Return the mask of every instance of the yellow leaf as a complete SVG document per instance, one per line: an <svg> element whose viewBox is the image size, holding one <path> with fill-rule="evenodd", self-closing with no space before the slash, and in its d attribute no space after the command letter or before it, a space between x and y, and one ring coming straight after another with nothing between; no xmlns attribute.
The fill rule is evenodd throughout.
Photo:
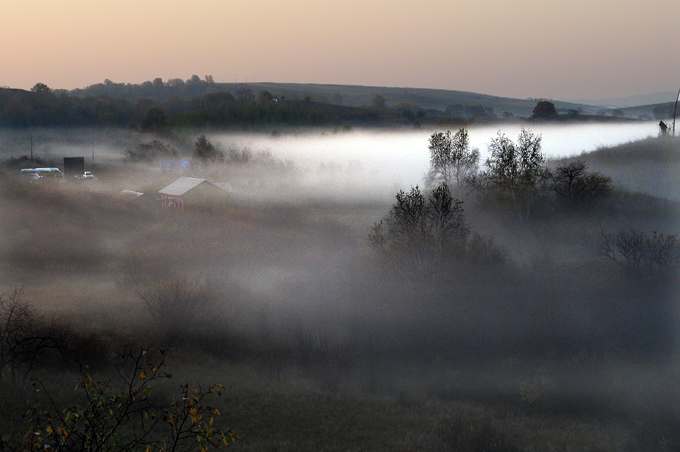
<svg viewBox="0 0 680 452"><path fill-rule="evenodd" d="M142 380L146 380L145 379L147 375L145 371L142 371L140 375L140 377Z"/></svg>
<svg viewBox="0 0 680 452"><path fill-rule="evenodd" d="M46 432L49 434L52 434L53 432L53 430L51 426L49 426L46 428Z"/></svg>
<svg viewBox="0 0 680 452"><path fill-rule="evenodd" d="M151 445L147 445L145 452L151 452L152 448L152 446Z"/></svg>

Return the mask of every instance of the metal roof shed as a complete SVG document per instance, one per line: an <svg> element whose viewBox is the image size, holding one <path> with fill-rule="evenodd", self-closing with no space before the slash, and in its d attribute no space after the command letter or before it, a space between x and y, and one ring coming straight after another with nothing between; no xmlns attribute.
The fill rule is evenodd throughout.
<svg viewBox="0 0 680 452"><path fill-rule="evenodd" d="M214 200L225 197L226 193L223 189L212 183L204 179L200 179L188 177L181 177L159 191L161 205L165 207L172 208L184 209L187 203L199 206L209 206Z"/></svg>

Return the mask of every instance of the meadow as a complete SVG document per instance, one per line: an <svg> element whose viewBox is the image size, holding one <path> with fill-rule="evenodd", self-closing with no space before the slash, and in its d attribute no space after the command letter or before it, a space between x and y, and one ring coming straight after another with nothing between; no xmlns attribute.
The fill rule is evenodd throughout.
<svg viewBox="0 0 680 452"><path fill-rule="evenodd" d="M115 136L128 151L112 151L91 167L98 179L85 183L30 184L15 177L20 158L8 159L0 180L0 283L4 321L13 300L26 309L25 324L50 333L53 343L32 356L14 355L4 346L12 337L8 322L2 332L0 415L2 448L26 451L23 435L40 422L30 408L38 402L55 413L82 401L82 388L73 391L86 363L105 394L115 394L125 376L139 377L139 369L119 360L124 355L163 359L173 377L150 380L149 411L181 396L183 383L202 391L217 383L225 386L213 403L220 411L214 422L241 437L228 445L237 450L542 451L549 450L636 451L677 450L680 445L680 397L678 355L678 264L641 257L638 264L602 249L617 237L637 237L644 244L668 238L671 251L677 250L680 141L672 137L649 138L545 161L548 168L581 159L589 169L611 178L611 190L592 202L565 204L551 192L535 202L531 215L520 216L465 186L454 187L452 195L461 200L471 237L465 257L417 270L404 261L386 260L369 242L371 227L391 211L397 192L412 187L371 182L372 172L350 164L302 166L264 150L222 147L226 160L160 171L157 158L134 158L146 136ZM230 184L220 202L198 200L181 211L159 208L156 192L182 174ZM190 158L191 139L173 140L180 157ZM133 199L120 194L123 188L147 194ZM130 424L118 434L134 436Z"/></svg>

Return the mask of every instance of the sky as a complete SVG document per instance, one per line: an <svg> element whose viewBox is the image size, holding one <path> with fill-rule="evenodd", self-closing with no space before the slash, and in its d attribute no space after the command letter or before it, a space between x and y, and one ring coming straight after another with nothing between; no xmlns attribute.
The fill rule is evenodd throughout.
<svg viewBox="0 0 680 452"><path fill-rule="evenodd" d="M603 99L677 90L680 85L680 52L678 48L680 2L673 0L209 0L0 0L0 86L27 89L41 82L53 89L82 88L108 79L118 83L140 83L158 78L167 79L211 75L216 82L285 82L450 89L517 98Z"/></svg>

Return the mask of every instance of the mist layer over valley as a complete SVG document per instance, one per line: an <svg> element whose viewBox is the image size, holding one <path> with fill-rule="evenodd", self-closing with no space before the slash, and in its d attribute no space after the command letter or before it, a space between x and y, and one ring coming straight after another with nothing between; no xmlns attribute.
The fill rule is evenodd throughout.
<svg viewBox="0 0 680 452"><path fill-rule="evenodd" d="M0 182L0 282L4 308L13 298L28 303L45 319L55 318L69 333L69 346L40 361L21 360L0 370L9 388L26 388L19 376L62 370L51 383L70 382L66 354L86 361L105 374L122 350L167 347L167 358L176 375L200 386L209 379L226 383L228 396L220 406L223 420L249 444L234 442L236 448L266 450L522 450L660 450L680 447L680 393L678 389L678 259L680 142L674 137L657 137L654 123L532 128L546 158L532 188L501 193L483 180L494 141L505 135L519 147L524 133L517 125L469 128L470 146L481 151L476 177L448 187L460 218L457 242L447 248L424 241L421 249L403 241L422 239L393 229L376 236L377 225L397 225L403 202L422 202L420 222L431 221L437 185L426 179L431 168L431 131L393 133L356 131L276 133L269 135L186 132L158 136L117 130L34 131L28 144L25 132L0 132L4 168ZM32 182L19 178L19 169L30 166L63 167L63 157L82 156L96 179ZM209 181L209 194L182 198L163 197L164 190L182 176ZM20 431L22 423L8 414L30 398L19 391L1 407L8 424ZM347 430L360 432L347 440Z"/></svg>

